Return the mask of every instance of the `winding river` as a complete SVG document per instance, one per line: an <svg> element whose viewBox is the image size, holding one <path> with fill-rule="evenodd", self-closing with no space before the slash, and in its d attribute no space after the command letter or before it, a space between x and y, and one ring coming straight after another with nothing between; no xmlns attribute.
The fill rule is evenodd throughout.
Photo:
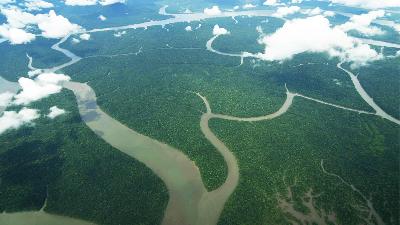
<svg viewBox="0 0 400 225"><path fill-rule="evenodd" d="M240 57L241 61L239 66L243 64L244 62L244 58L248 57L243 53L239 54L231 53L225 53L217 50L212 47L213 46L213 42L221 35L216 35L209 39L206 44L206 48L207 50L216 54L225 56L234 57Z"/></svg>
<svg viewBox="0 0 400 225"><path fill-rule="evenodd" d="M328 172L324 166L324 162L323 158L320 162L320 165L322 170L326 175L334 177L338 179L344 184L349 187L362 198L365 202L368 208L368 210L369 218L363 218L368 225L373 225L373 223L369 222L371 215L376 221L377 225L385 225L382 218L373 206L372 199L368 199L363 193L352 184L351 184L346 181L340 176L331 172Z"/></svg>
<svg viewBox="0 0 400 225"><path fill-rule="evenodd" d="M47 213L42 210L35 212L29 212L7 213L0 213L0 224L5 225L94 225L94 223L88 222L81 220Z"/></svg>
<svg viewBox="0 0 400 225"><path fill-rule="evenodd" d="M98 106L96 102L96 96L92 88L85 84L73 82L64 83L64 87L74 92L78 103L79 111L83 120L87 125L91 129L104 140L115 148L140 161L147 166L165 182L169 192L169 201L163 222L163 224L208 224L206 223L196 223L197 218L198 204L202 198L207 192L202 182L199 170L194 163L180 151L160 142L140 134L117 121L102 111Z"/></svg>
<svg viewBox="0 0 400 225"><path fill-rule="evenodd" d="M294 94L294 96L301 97L308 100L327 105L331 106L345 110L356 112L363 114L374 114L382 118L390 121L399 125L400 125L400 121L387 113L375 103L373 99L364 89L358 79L358 76L355 75L350 71L342 67L344 61L337 64L337 68L343 71L348 74L357 92L368 105L376 111L373 113L361 110L353 109L346 107L326 102L299 94ZM231 57L240 57L242 66L244 58L258 58L257 54L247 53L243 53L239 54L222 52L217 50L212 47L213 43L220 35L214 35L206 44L206 49L211 52L221 55ZM373 39L354 38L366 44L378 46L383 47L395 48L400 49L400 45L398 44L381 41L371 40ZM220 116L221 119L235 119L228 116ZM254 117L251 121L257 121ZM242 119L241 119L241 121L247 121Z"/></svg>
<svg viewBox="0 0 400 225"><path fill-rule="evenodd" d="M169 200L162 223L164 225L216 225L226 202L237 186L239 179L239 169L237 161L234 155L216 135L209 128L209 119L220 119L244 122L251 122L274 119L286 113L292 104L295 97L301 97L319 103L354 112L372 114L368 112L348 108L328 103L302 95L286 91L287 97L281 108L274 113L257 117L243 118L213 113L207 99L199 93L196 94L204 101L206 111L200 118L200 128L204 135L223 157L228 167L228 175L223 185L212 191L207 191L203 183L199 170L193 161L177 149L134 131L105 113L97 104L97 99L94 91L89 85L76 82L67 82L62 85L73 92L76 97L81 118L89 128L105 141L117 149L145 164L165 183L169 193ZM271 16L274 11L266 10L259 10L235 12L224 12L219 15L207 15L203 13L183 14L166 14L165 7L160 10L161 14L170 16L173 18L157 21L152 21L124 26L89 30L88 33L129 29L146 28L152 26L162 26L175 23L197 21L211 18L245 16ZM67 225L71 224L85 225L90 223L66 217L62 217L45 213L43 209L37 212L7 213L0 214L0 224L4 221L17 221L12 224L26 224L26 221L38 221L37 224L63 224ZM349 74L357 90L372 108L376 110L375 114L398 124L398 120L391 117L378 107L363 89L356 76L344 69L338 63L338 67ZM69 62L51 68L41 69L46 72L56 72L81 60L82 59L66 49L60 47L70 36L66 36L51 47L71 59ZM212 49L212 43L219 36L214 36L207 44L207 49L217 54L240 57L243 64L243 55L223 53ZM37 69L32 66L32 60L29 56L29 69Z"/></svg>
<svg viewBox="0 0 400 225"><path fill-rule="evenodd" d="M208 126L209 113L202 117L200 124L201 129L206 137L223 156L228 166L228 175L224 184L214 191L208 192L203 184L199 170L193 161L192 161L179 150L175 149L170 146L136 132L110 117L99 108L96 101L96 95L92 88L85 84L74 82L67 82L62 85L75 94L82 119L90 129L112 146L130 156L142 162L161 178L166 185L169 192L169 201L162 224L167 225L178 225L182 224L199 225L212 225L217 223L225 203L237 185L239 177L239 171L236 159L226 146L212 133ZM260 11L226 12L219 15L207 15L203 13L187 14L169 14L172 18L159 21L153 21L119 27L96 29L87 32L93 32L112 31L126 29L146 28L152 26L162 26L174 23L196 21L210 18L240 16L269 16L273 12L262 10ZM50 48L62 53L69 58L69 62L50 68L40 69L45 72L55 72L78 62L82 59L66 49L60 47L70 36L66 36ZM4 213L0 215L0 219L11 219L25 221L29 218L43 218L57 220L59 216L48 214L42 210L38 212ZM29 60L28 67L32 70L37 70L32 64L32 58L28 56ZM65 222L64 224L74 224L74 219L70 219L70 223ZM159 11L165 13L165 7Z"/></svg>
<svg viewBox="0 0 400 225"><path fill-rule="evenodd" d="M366 103L375 110L377 116L388 120L399 125L400 125L400 120L397 119L393 117L387 113L382 109L374 102L373 98L368 95L368 94L364 89L358 79L358 77L348 70L343 68L342 66L343 62L337 63L337 67L343 71L347 74L348 74L351 79L356 90Z"/></svg>

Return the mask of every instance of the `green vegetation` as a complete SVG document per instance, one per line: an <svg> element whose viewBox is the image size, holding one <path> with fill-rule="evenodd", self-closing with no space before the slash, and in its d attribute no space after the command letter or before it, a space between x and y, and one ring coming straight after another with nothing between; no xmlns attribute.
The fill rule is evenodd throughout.
<svg viewBox="0 0 400 225"><path fill-rule="evenodd" d="M226 180L227 167L222 157L207 140L200 130L200 117L205 110L202 100L194 93L199 92L209 100L214 113L246 117L270 114L280 108L285 99L285 83L291 91L332 103L366 111L372 110L358 95L348 75L335 68L338 61L323 54L302 54L282 63L246 59L244 65L238 66L241 59L217 55L206 50L205 44L212 36L212 27L217 24L231 31L231 35L218 37L213 46L218 50L231 53L263 51L263 46L257 42L256 26L260 25L264 32L271 33L283 24L281 20L270 18L240 18L238 25L231 19L214 19L191 23L192 28L202 24L201 29L185 32L186 23L126 31L120 38L114 37L114 32L93 33L90 40L75 44L69 41L62 45L83 58L80 62L61 71L79 82L87 82L97 93L99 106L112 117L136 131L181 150L198 165L207 190L214 190ZM371 200L386 224L399 224L399 127L378 117L349 112L296 97L292 106L287 113L271 121L249 123L211 120L210 127L237 157L240 169L240 179L238 187L227 203L219 223L225 225L289 224L293 217L279 207L279 199L289 200L289 187L293 194L293 207L307 216L310 212L303 198L311 189L317 209L336 215L339 224L360 224L367 214L359 209L366 206L365 200L336 177L323 173L321 159L327 172L336 174L359 189L361 193ZM36 121L35 126L26 126L16 131L10 131L0 136L0 211L39 210L47 197L47 212L80 218L102 224L160 224L168 199L166 187L152 171L139 162L119 152L98 137L81 122L73 94L66 91L29 106L45 112L55 104L69 112L53 120L43 117ZM399 119L399 58L376 62L355 72L366 90L384 110ZM34 57L34 66L41 68L60 64L67 61L67 57L49 48L57 41L40 39L31 44L18 46L0 44L4 57L0 62L1 76L14 81L28 72L26 53ZM137 13L121 17L121 12L131 12L133 5L100 8L96 6L83 10L66 7L62 12L89 28L139 22L160 18L156 13L160 5L143 0L134 6ZM103 24L96 19L100 13L112 18ZM198 1L195 10L213 3ZM175 12L185 10L174 5ZM337 21L344 20L338 15Z"/></svg>
<svg viewBox="0 0 400 225"><path fill-rule="evenodd" d="M265 86L269 85L272 83L281 87L286 83L290 91L299 93L311 97L323 100L331 103L364 110L371 111L371 109L357 93L348 75L337 69L337 60L331 59L325 54L306 54L298 54L292 59L281 63L277 62L268 63L252 60L248 60L249 63L237 68L239 72L257 79ZM255 28L259 24L266 34L274 32L278 27L282 26L282 21L275 18L260 19L254 18L238 19L240 23L235 25L231 20L223 20L217 23L231 31L231 35L222 36L214 42L214 48L224 52L235 53L239 53L244 51L256 53L259 52L264 52L263 46L256 42L259 36ZM250 112L242 112L244 116L255 115L259 115L265 112L255 112L253 110ZM227 113L233 113L228 111Z"/></svg>
<svg viewBox="0 0 400 225"><path fill-rule="evenodd" d="M366 207L365 201L356 193L338 179L323 173L319 162L324 159L324 167L329 172L337 174L360 190L367 198L371 197L375 208L387 224L398 224L399 192L398 179L399 175L398 166L399 162L398 155L399 145L398 141L399 129L394 125L381 119L371 116L363 116L353 113L331 108L301 99L295 99L294 105L290 108L288 112L279 118L269 121L254 123L242 123L217 120L211 121L210 126L235 154L239 162L241 174L239 186L226 206L219 224L288 224L288 219L277 206L277 198L282 195L286 196L288 187L292 186L296 206L299 210L304 209L300 199L311 187L316 198L317 208L335 213L339 224L357 224L361 222L359 216L363 217L367 216L355 208Z"/></svg>
<svg viewBox="0 0 400 225"><path fill-rule="evenodd" d="M360 74L359 78L361 83L365 89L379 106L388 113L396 118L400 118L400 99L397 97L400 96L400 81L399 77L400 65L400 59L398 56L397 58L382 60L384 61L379 61L366 68L361 68L356 72Z"/></svg>
<svg viewBox="0 0 400 225"><path fill-rule="evenodd" d="M161 28L151 28L145 31L128 31L121 43L116 45L116 50L126 46L137 49L144 45L143 52L137 56L101 57L88 58L65 71L80 82L88 81L98 94L99 105L108 113L133 129L184 151L199 167L205 183L209 189L217 188L225 179L225 165L222 159L204 138L199 129L199 118L204 108L201 102L192 92L199 92L208 98L214 112L240 116L264 115L276 111L285 99L284 83L292 91L333 103L370 111L370 107L359 97L347 75L336 68L337 61L328 59L325 55L303 54L281 64L247 60L243 66L237 67L239 59L215 55L204 50L204 44L212 36L211 31L214 24L223 24L230 30L227 20L211 20L203 23L203 28L190 37L184 30L184 24L175 25L167 32ZM316 199L319 208L336 214L340 223L353 224L360 222L358 209L352 208L353 204L366 205L360 197L337 179L323 174L320 165L321 159L325 159L327 169L340 175L360 189L367 196L371 195L378 211L385 220L397 217L398 173L395 167L398 163L396 156L398 128L384 120L335 109L297 98L294 108L282 117L272 121L248 124L222 121L212 121L212 127L238 157L241 175L240 184L226 207L220 224L287 224L287 218L277 206L277 195L285 196L288 186L297 182L293 190L296 201L294 206L301 211L306 209L301 202L301 197L311 188L322 197ZM236 49L235 44L216 41L215 47L223 51L236 52L246 49L256 50L254 42ZM110 52L103 48L87 54L83 45L77 51L88 55L117 54L119 50ZM250 26L239 26L234 28L240 32L257 32ZM198 47L203 49L167 49L166 43L175 48ZM101 34L101 41L113 39L111 35ZM234 41L236 33L232 33L232 37L220 37ZM343 197L331 199L340 192ZM298 65L308 61L310 65ZM377 165L377 169L369 168ZM370 176L366 182L365 176Z"/></svg>
<svg viewBox="0 0 400 225"><path fill-rule="evenodd" d="M26 55L27 54L34 58L33 66L39 68L46 68L64 63L68 61L69 59L65 57L62 53L52 50L51 46L59 40L52 40L41 38L37 38L34 42L24 45L10 45L6 43L0 44L0 51L2 54L2 58L0 61L0 76L10 81L17 81L19 77L26 76L29 70L27 66L28 64L28 59Z"/></svg>
<svg viewBox="0 0 400 225"><path fill-rule="evenodd" d="M47 196L47 206L45 210L52 213L75 217L102 224L160 224L168 198L168 193L162 181L149 169L142 164L114 149L99 138L81 122L74 97L72 93L66 91L62 93L34 104L31 107L40 109L43 113L47 113L48 108L55 105L65 109L69 112L53 120L43 117L35 122L35 126L27 126L16 131L10 131L0 136L0 198L0 211L37 210L41 208Z"/></svg>

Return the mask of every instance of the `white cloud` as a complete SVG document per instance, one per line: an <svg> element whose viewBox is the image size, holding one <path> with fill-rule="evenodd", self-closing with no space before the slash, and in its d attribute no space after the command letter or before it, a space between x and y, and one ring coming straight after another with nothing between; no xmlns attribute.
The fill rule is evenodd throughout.
<svg viewBox="0 0 400 225"><path fill-rule="evenodd" d="M263 4L263 5L270 6L274 6L279 4L279 0L266 0Z"/></svg>
<svg viewBox="0 0 400 225"><path fill-rule="evenodd" d="M72 38L71 40L72 44L76 44L80 43L80 40L76 38Z"/></svg>
<svg viewBox="0 0 400 225"><path fill-rule="evenodd" d="M39 14L33 15L33 14L21 11L21 9L17 8L4 8L0 11L7 19L8 25L12 28L25 28L29 25L37 25L40 30L42 31L42 35L47 38L59 38L64 37L71 33L75 32L81 29L80 25L73 24L66 18L61 15L57 15L54 10L50 10L48 14Z"/></svg>
<svg viewBox="0 0 400 225"><path fill-rule="evenodd" d="M67 36L68 34L76 32L82 28L79 25L73 24L66 18L60 15L56 15L56 14L52 9L45 20L41 20L38 24L39 29L42 30L42 34L44 37L51 38L61 38Z"/></svg>
<svg viewBox="0 0 400 225"><path fill-rule="evenodd" d="M27 11L32 11L44 9L53 8L54 6L52 3L44 1L45 0L30 0L25 2L25 7L29 10Z"/></svg>
<svg viewBox="0 0 400 225"><path fill-rule="evenodd" d="M86 6L95 5L99 4L105 6L114 4L119 3L124 3L127 1L125 0L65 0L65 5L74 6Z"/></svg>
<svg viewBox="0 0 400 225"><path fill-rule="evenodd" d="M62 82L69 81L70 77L63 74L48 73L44 73L37 76L34 80L27 78L23 77L18 80L18 82L21 87L22 91L15 95L13 103L17 105L26 105L32 102L37 101L43 98L47 97L52 94L55 94L60 92L62 88Z"/></svg>
<svg viewBox="0 0 400 225"><path fill-rule="evenodd" d="M17 8L0 8L1 12L7 19L8 24L10 27L17 28L25 28L27 25L32 24L37 24L38 20L43 17L41 16L36 16L30 13L21 11L21 9ZM38 14L41 15L45 15L43 14Z"/></svg>
<svg viewBox="0 0 400 225"><path fill-rule="evenodd" d="M65 5L74 6L84 6L95 5L97 4L97 0L65 0Z"/></svg>
<svg viewBox="0 0 400 225"><path fill-rule="evenodd" d="M304 13L304 14L308 14L309 16L313 16L318 15L322 13L322 11L319 7L315 7L317 8L305 10Z"/></svg>
<svg viewBox="0 0 400 225"><path fill-rule="evenodd" d="M79 36L81 40L85 40L86 41L90 39L91 35L89 33L85 33L83 34L82 34Z"/></svg>
<svg viewBox="0 0 400 225"><path fill-rule="evenodd" d="M335 16L335 12L331 11L325 11L324 10L323 15L327 17L331 17Z"/></svg>
<svg viewBox="0 0 400 225"><path fill-rule="evenodd" d="M398 0L329 0L333 3L341 4L349 6L359 7L371 9L378 9L392 7L400 7L400 1Z"/></svg>
<svg viewBox="0 0 400 225"><path fill-rule="evenodd" d="M11 27L11 28L4 24L2 25L0 25L0 37L1 37L7 40L12 44L25 44L35 39L35 35L31 33L29 33L22 29L16 28Z"/></svg>
<svg viewBox="0 0 400 225"><path fill-rule="evenodd" d="M126 31L120 31L116 33L114 33L115 38L116 37L121 37L121 36L126 34Z"/></svg>
<svg viewBox="0 0 400 225"><path fill-rule="evenodd" d="M13 3L16 1L14 0L0 0L0 5L4 5L8 4Z"/></svg>
<svg viewBox="0 0 400 225"><path fill-rule="evenodd" d="M118 3L124 3L127 1L123 0L99 0L99 3L104 6L109 5L110 5Z"/></svg>
<svg viewBox="0 0 400 225"><path fill-rule="evenodd" d="M237 5L233 7L233 10L237 10L241 7Z"/></svg>
<svg viewBox="0 0 400 225"><path fill-rule="evenodd" d="M38 110L31 109L27 108L22 108L18 113L14 111L5 111L1 117L0 118L0 134L1 134L10 129L17 129L22 126L30 123L34 120L40 117Z"/></svg>
<svg viewBox="0 0 400 225"><path fill-rule="evenodd" d="M30 78L42 73L42 70L40 69L35 69L37 70L32 70L28 72L28 77L30 77Z"/></svg>
<svg viewBox="0 0 400 225"><path fill-rule="evenodd" d="M13 98L14 94L10 92L4 92L6 93L1 93L0 96L0 107L7 107L11 102Z"/></svg>
<svg viewBox="0 0 400 225"><path fill-rule="evenodd" d="M303 2L303 0L292 0L291 3L294 4L299 4Z"/></svg>
<svg viewBox="0 0 400 225"><path fill-rule="evenodd" d="M400 33L400 24L394 24L393 26L394 30L395 30Z"/></svg>
<svg viewBox="0 0 400 225"><path fill-rule="evenodd" d="M317 16L301 19L295 19L288 21L279 29L274 33L270 35L264 36L260 39L260 43L265 45L265 52L254 55L261 59L269 61L278 61L290 59L295 55L306 52L325 53L332 57L338 57L342 60L349 62L352 62L352 66L355 67L365 65L369 62L376 60L381 59L382 55L370 48L368 44L363 44L355 39L350 37L342 30L337 27L331 27L329 20L320 15Z"/></svg>
<svg viewBox="0 0 400 225"><path fill-rule="evenodd" d="M210 8L205 8L204 10L204 14L212 16L219 15L223 12L219 9L219 7L218 6L214 6Z"/></svg>
<svg viewBox="0 0 400 225"><path fill-rule="evenodd" d="M48 118L53 119L57 117L66 113L67 112L63 109L58 108L57 106L54 106L50 108L50 111L48 115L47 116Z"/></svg>
<svg viewBox="0 0 400 225"><path fill-rule="evenodd" d="M399 50L393 55L386 56L388 57L386 58L395 58L400 57L400 50Z"/></svg>
<svg viewBox="0 0 400 225"><path fill-rule="evenodd" d="M326 17L331 17L335 16L335 13L332 11L323 11L321 8L317 7L316 8L310 9L309 9L302 11L303 14L307 14L308 16L323 15Z"/></svg>
<svg viewBox="0 0 400 225"><path fill-rule="evenodd" d="M296 6L292 6L288 7L279 7L276 12L272 15L276 17L281 17L281 18L286 16L289 15L293 14L300 11L300 7Z"/></svg>
<svg viewBox="0 0 400 225"><path fill-rule="evenodd" d="M53 84L58 85L62 83L62 82L69 81L70 79L70 77L66 75L62 74L50 73L41 73L35 80L35 81L41 84Z"/></svg>
<svg viewBox="0 0 400 225"><path fill-rule="evenodd" d="M256 29L257 32L262 35L264 34L263 30L261 26L257 26Z"/></svg>
<svg viewBox="0 0 400 225"><path fill-rule="evenodd" d="M227 29L219 27L219 25L215 25L213 29L213 35L226 35L230 33Z"/></svg>
<svg viewBox="0 0 400 225"><path fill-rule="evenodd" d="M383 57L384 56L378 53L368 45L367 44L363 44L359 43L361 44L356 44L353 48L347 49L344 53L344 58L342 55L341 57L352 63L352 67L357 67L366 65L369 62L382 59Z"/></svg>
<svg viewBox="0 0 400 225"><path fill-rule="evenodd" d="M247 9L254 8L257 6L255 5L254 5L250 3L248 4L243 5L243 9Z"/></svg>
<svg viewBox="0 0 400 225"><path fill-rule="evenodd" d="M356 15L352 16L349 21L344 24L340 25L339 28L346 32L352 30L354 30L368 36L379 35L383 34L384 32L380 29L378 27L370 26L372 22L373 21L378 18L383 17L386 13L382 10L378 10L376 11L371 11L366 14Z"/></svg>
<svg viewBox="0 0 400 225"><path fill-rule="evenodd" d="M98 17L101 21L104 21L108 19L104 16L102 15L101 15Z"/></svg>
<svg viewBox="0 0 400 225"><path fill-rule="evenodd" d="M189 32L190 31L192 31L192 27L191 26L187 26L186 28L185 26L185 30Z"/></svg>

